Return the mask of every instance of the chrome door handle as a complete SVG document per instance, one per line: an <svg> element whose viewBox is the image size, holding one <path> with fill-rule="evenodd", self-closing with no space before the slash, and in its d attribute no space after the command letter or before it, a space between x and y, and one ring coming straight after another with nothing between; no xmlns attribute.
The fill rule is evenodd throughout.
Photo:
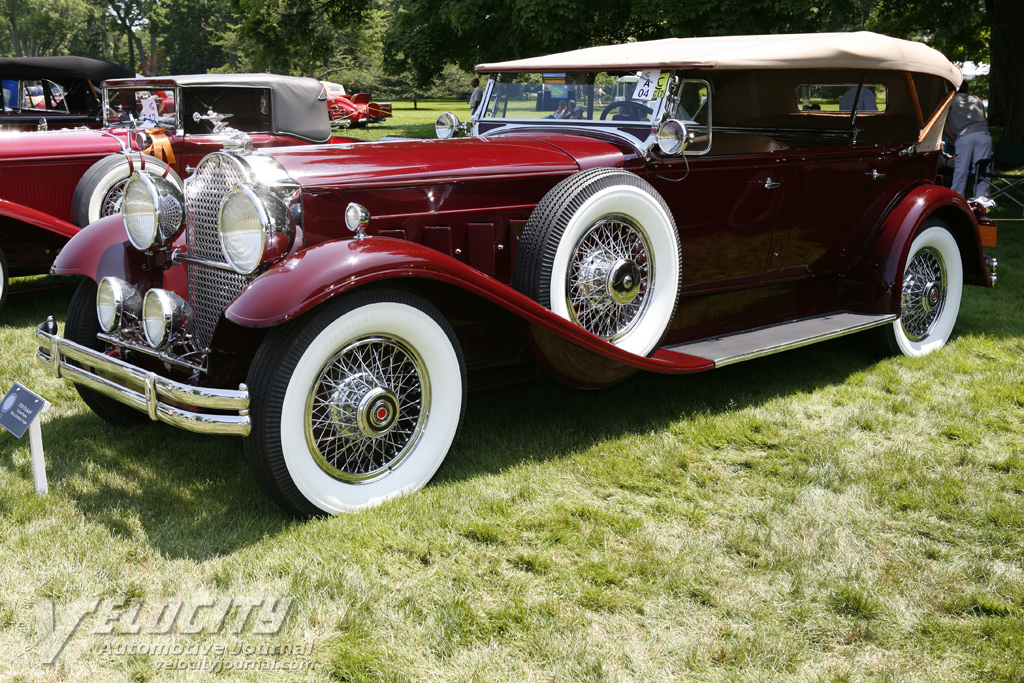
<svg viewBox="0 0 1024 683"><path fill-rule="evenodd" d="M886 175L884 173L880 173L874 169L870 173L872 180L878 181L877 180L885 179Z"/></svg>
<svg viewBox="0 0 1024 683"><path fill-rule="evenodd" d="M766 180L764 187L766 189L775 189L781 187L781 183L772 181L772 180L769 176Z"/></svg>

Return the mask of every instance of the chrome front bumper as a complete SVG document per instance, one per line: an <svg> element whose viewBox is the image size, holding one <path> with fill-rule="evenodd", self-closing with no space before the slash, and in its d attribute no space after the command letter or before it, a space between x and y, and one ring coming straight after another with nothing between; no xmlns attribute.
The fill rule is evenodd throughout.
<svg viewBox="0 0 1024 683"><path fill-rule="evenodd" d="M63 377L148 414L152 420L164 422L189 431L201 433L247 436L252 428L248 413L249 393L245 384L240 384L238 390L231 390L197 387L173 381L58 336L56 325L51 318L37 327L35 335L40 345L36 354L37 363L58 377ZM224 410L226 414L195 412L168 404L165 399L202 410ZM72 366L69 361L75 361L87 367Z"/></svg>

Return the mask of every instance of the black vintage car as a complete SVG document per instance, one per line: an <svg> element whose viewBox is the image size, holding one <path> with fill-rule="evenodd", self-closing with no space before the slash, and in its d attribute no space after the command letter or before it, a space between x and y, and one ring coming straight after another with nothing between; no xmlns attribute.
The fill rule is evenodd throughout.
<svg viewBox="0 0 1024 683"><path fill-rule="evenodd" d="M31 57L0 58L0 79L2 83L3 106L0 115L0 125L5 129L30 129L75 127L79 126L98 127L102 124L101 92L100 83L107 79L132 77L136 74L132 70L110 62L75 56Z"/></svg>

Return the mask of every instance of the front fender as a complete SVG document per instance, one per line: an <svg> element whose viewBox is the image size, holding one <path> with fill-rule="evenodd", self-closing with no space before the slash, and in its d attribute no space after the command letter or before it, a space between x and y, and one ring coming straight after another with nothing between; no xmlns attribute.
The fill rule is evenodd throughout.
<svg viewBox="0 0 1024 683"><path fill-rule="evenodd" d="M901 309L901 296L903 275L913 238L924 222L933 217L943 220L950 228L959 245L963 264L965 282L971 284L988 285L980 231L974 213L961 195L947 188L932 184L921 184L911 189L895 202L882 221L875 240L852 272L852 279L874 290L872 297L874 305L869 307L880 313L899 313Z"/></svg>
<svg viewBox="0 0 1024 683"><path fill-rule="evenodd" d="M33 226L66 238L71 238L81 230L78 226L54 217L51 215L30 207L17 203L0 199L0 216L25 224Z"/></svg>
<svg viewBox="0 0 1024 683"><path fill-rule="evenodd" d="M130 281L133 273L138 269L132 263L142 261L137 257L138 253L127 240L121 214L103 218L82 229L75 228L76 233L56 258L51 268L51 273L57 275L83 275L97 281L107 275L118 277Z"/></svg>
<svg viewBox="0 0 1024 683"><path fill-rule="evenodd" d="M489 301L590 351L637 368L661 372L692 372L712 368L714 363L705 359L662 350L649 357L637 356L622 350L560 317L523 294L453 258L420 244L386 237L374 237L366 239L353 239L320 244L284 260L253 281L225 310L224 317L242 327L265 328L280 324L301 315L321 303L359 287L400 278L416 278L447 283Z"/></svg>

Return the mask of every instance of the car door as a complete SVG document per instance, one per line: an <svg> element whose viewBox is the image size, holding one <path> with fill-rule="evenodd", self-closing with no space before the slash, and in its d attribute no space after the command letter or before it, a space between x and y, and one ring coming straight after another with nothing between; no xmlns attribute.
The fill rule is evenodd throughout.
<svg viewBox="0 0 1024 683"><path fill-rule="evenodd" d="M755 284L762 279L782 210L797 190L788 170L769 154L745 154L733 156L678 157L652 161L647 179L665 199L675 219L680 235L682 255L682 291L727 288Z"/></svg>

